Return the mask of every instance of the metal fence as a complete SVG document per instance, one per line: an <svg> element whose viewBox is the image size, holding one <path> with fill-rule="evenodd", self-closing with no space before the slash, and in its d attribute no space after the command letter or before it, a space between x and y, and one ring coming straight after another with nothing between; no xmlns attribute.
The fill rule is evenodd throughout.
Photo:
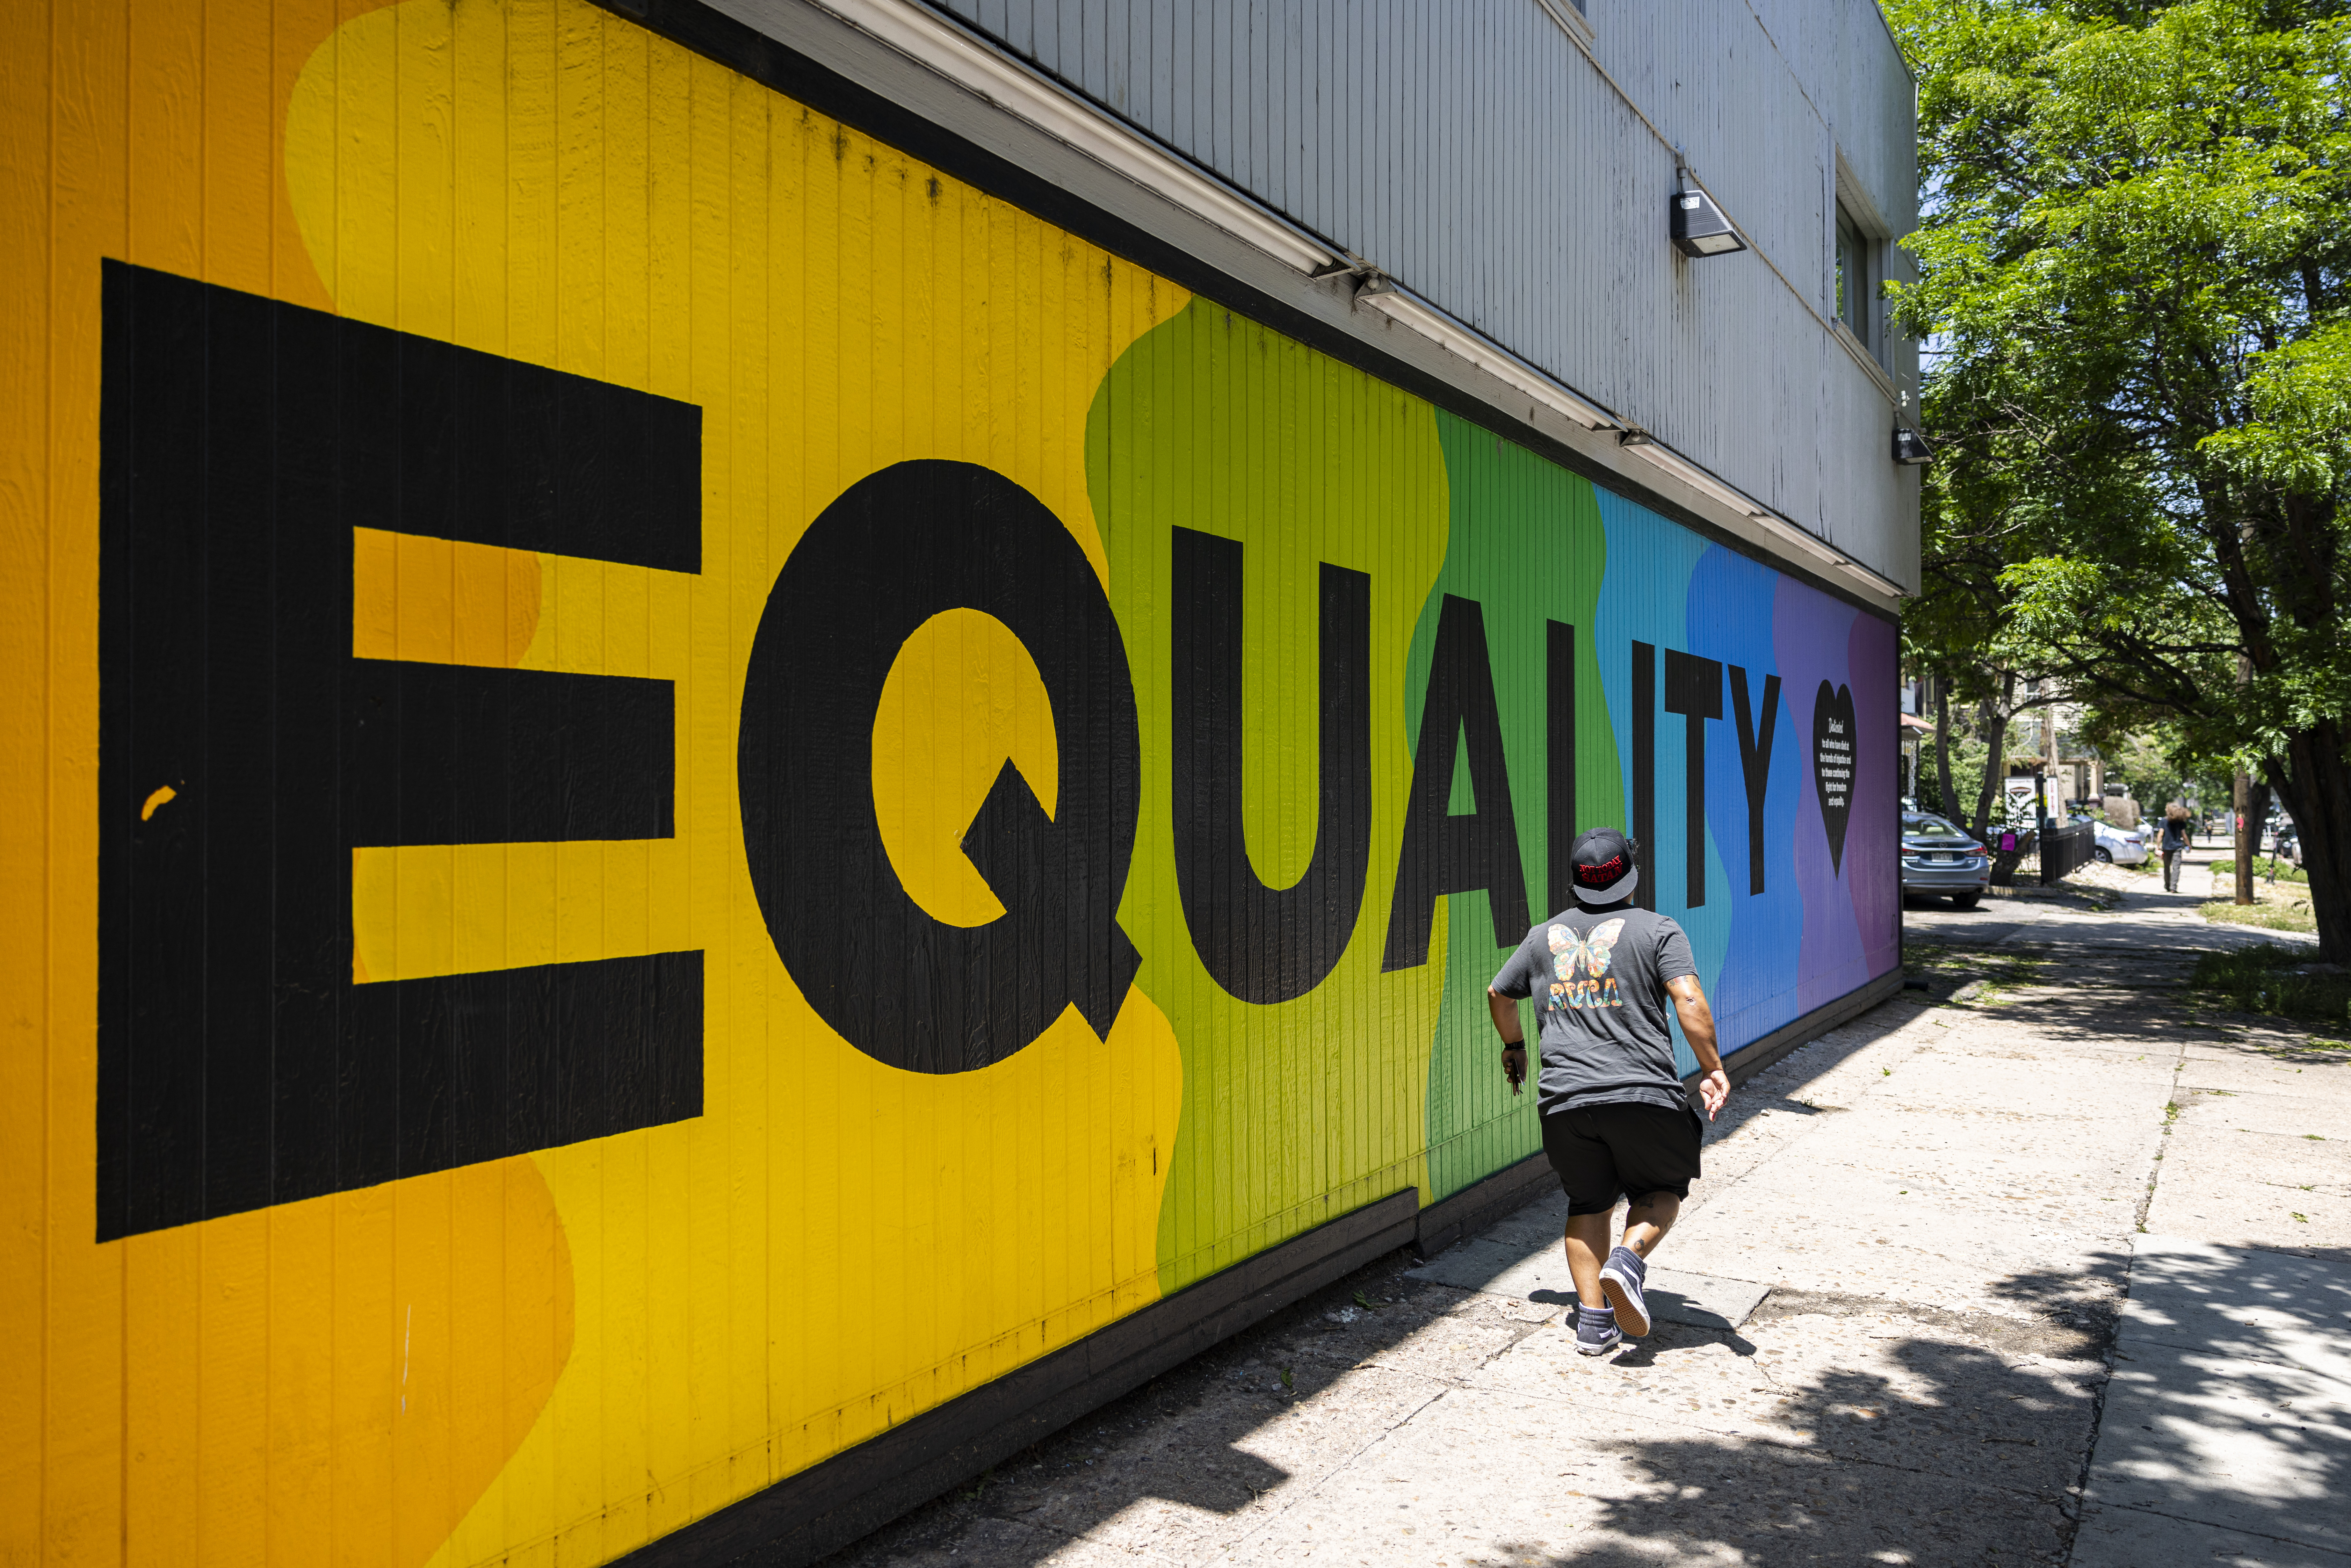
<svg viewBox="0 0 2351 1568"><path fill-rule="evenodd" d="M1990 835L1992 852L1990 882L1998 887L2022 883L2053 886L2094 858L2096 828L2092 822L2071 823L2044 832L2033 829L1997 831Z"/></svg>
<svg viewBox="0 0 2351 1568"><path fill-rule="evenodd" d="M2094 858L2096 829L2093 822L2074 822L2042 834L2038 866L2043 885L2054 885Z"/></svg>

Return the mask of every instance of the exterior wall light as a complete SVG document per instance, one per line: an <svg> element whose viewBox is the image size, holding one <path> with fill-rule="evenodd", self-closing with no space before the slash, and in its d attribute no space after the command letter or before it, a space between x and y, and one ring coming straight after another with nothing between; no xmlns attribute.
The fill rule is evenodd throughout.
<svg viewBox="0 0 2351 1568"><path fill-rule="evenodd" d="M1670 197L1670 235L1675 246L1689 257L1703 257L1742 251L1748 248L1722 211L1703 190L1683 188Z"/></svg>
<svg viewBox="0 0 2351 1568"><path fill-rule="evenodd" d="M1918 431L1904 426L1896 426L1892 438L1892 455L1894 463L1906 465L1920 465L1931 462L1933 454L1925 437Z"/></svg>
<svg viewBox="0 0 2351 1568"><path fill-rule="evenodd" d="M1654 444L1654 437L1646 431L1635 426L1621 428L1615 434L1619 446L1642 446Z"/></svg>

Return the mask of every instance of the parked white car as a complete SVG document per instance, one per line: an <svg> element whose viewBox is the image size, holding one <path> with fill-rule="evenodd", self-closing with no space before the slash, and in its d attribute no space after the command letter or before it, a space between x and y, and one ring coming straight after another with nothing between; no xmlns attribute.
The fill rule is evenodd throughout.
<svg viewBox="0 0 2351 1568"><path fill-rule="evenodd" d="M2093 852L2095 859L2103 862L2133 865L2142 862L2148 855L2148 834L2145 829L2124 830L2105 821L2092 819L2095 826L2095 842Z"/></svg>

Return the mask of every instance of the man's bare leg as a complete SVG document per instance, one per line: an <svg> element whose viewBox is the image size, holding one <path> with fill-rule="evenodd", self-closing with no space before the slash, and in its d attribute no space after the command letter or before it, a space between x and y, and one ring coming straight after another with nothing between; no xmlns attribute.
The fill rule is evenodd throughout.
<svg viewBox="0 0 2351 1568"><path fill-rule="evenodd" d="M1670 1192L1659 1191L1637 1197L1629 1205L1622 1244L1646 1260L1670 1229L1677 1218L1682 1200ZM1595 1287L1601 1261L1596 1260L1592 1267ZM1604 1232L1601 1243L1604 1253L1606 1239ZM1579 1275L1579 1291L1583 1284Z"/></svg>
<svg viewBox="0 0 2351 1568"><path fill-rule="evenodd" d="M1611 1247L1611 1216L1605 1213L1568 1217L1563 1240L1566 1257L1581 1303L1596 1308L1608 1305L1598 1278ZM1645 1260L1677 1220L1681 1200L1670 1192L1655 1192L1634 1199L1628 1207L1623 1244Z"/></svg>
<svg viewBox="0 0 2351 1568"><path fill-rule="evenodd" d="M1593 1214L1570 1216L1565 1222L1564 1246L1566 1257L1580 1302L1587 1308L1603 1309L1609 1305L1598 1278L1610 1245L1612 1210Z"/></svg>

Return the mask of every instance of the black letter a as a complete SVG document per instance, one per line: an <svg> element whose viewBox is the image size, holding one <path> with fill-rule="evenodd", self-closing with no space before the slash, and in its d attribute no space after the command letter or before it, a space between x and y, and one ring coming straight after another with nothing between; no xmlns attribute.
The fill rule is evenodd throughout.
<svg viewBox="0 0 2351 1568"><path fill-rule="evenodd" d="M1422 714L1382 971L1416 967L1426 962L1436 897L1481 889L1487 892L1496 946L1513 946L1531 927L1509 781L1481 612L1477 602L1445 595ZM1466 816L1448 815L1456 746L1464 744L1477 810Z"/></svg>

